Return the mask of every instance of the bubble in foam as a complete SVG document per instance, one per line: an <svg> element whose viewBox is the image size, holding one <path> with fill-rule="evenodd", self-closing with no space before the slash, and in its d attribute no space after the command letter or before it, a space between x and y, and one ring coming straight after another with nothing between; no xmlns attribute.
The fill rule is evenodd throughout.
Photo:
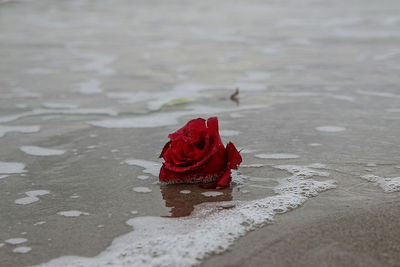
<svg viewBox="0 0 400 267"><path fill-rule="evenodd" d="M26 197L15 200L15 203L21 205L25 205L33 203L39 201L39 200L38 196L42 196L50 193L50 191L46 190L36 190L32 191L28 191L24 193L28 196Z"/></svg>
<svg viewBox="0 0 400 267"><path fill-rule="evenodd" d="M1 162L0 160L0 173L3 174L10 174L21 173L25 172L25 164L16 162Z"/></svg>
<svg viewBox="0 0 400 267"><path fill-rule="evenodd" d="M8 126L0 125L0 137L2 137L8 133L10 132L29 133L35 133L40 131L40 126L36 125L24 126Z"/></svg>
<svg viewBox="0 0 400 267"><path fill-rule="evenodd" d="M37 156L48 156L61 155L65 153L65 150L55 149L46 148L37 146L22 146L21 145L20 150L27 154Z"/></svg>
<svg viewBox="0 0 400 267"><path fill-rule="evenodd" d="M201 193L203 195L207 197L214 197L218 196L223 195L223 193L219 191L209 191Z"/></svg>
<svg viewBox="0 0 400 267"><path fill-rule="evenodd" d="M144 168L143 172L146 173L150 174L156 177L158 177L159 172L161 167L161 164L157 162L147 161L148 160L133 159L129 159L125 161L126 164L131 165L138 166Z"/></svg>
<svg viewBox="0 0 400 267"><path fill-rule="evenodd" d="M21 247L18 247L14 249L13 250L14 253L27 253L31 251L32 249L29 247L23 246L19 246Z"/></svg>
<svg viewBox="0 0 400 267"><path fill-rule="evenodd" d="M312 146L316 147L314 146L320 146L323 144L317 143L311 143L307 145Z"/></svg>
<svg viewBox="0 0 400 267"><path fill-rule="evenodd" d="M134 186L133 191L140 193L148 193L152 191L150 188L146 187L135 187Z"/></svg>
<svg viewBox="0 0 400 267"><path fill-rule="evenodd" d="M16 245L21 244L27 242L27 239L25 238L13 238L5 240L5 243L13 245Z"/></svg>
<svg viewBox="0 0 400 267"><path fill-rule="evenodd" d="M150 177L147 175L139 175L138 174L137 179L144 180L148 179Z"/></svg>
<svg viewBox="0 0 400 267"><path fill-rule="evenodd" d="M91 214L87 213L89 212L84 212L76 210L71 210L67 211L63 211L57 212L57 214L62 216L69 217L78 217L84 215L86 216Z"/></svg>
<svg viewBox="0 0 400 267"><path fill-rule="evenodd" d="M374 175L364 175L360 177L362 178L370 182L371 182L380 187L387 193L396 192L400 191L400 177L388 178L386 178Z"/></svg>
<svg viewBox="0 0 400 267"><path fill-rule="evenodd" d="M346 128L338 126L318 126L320 127L316 127L316 130L323 132L338 132L345 131L346 129Z"/></svg>

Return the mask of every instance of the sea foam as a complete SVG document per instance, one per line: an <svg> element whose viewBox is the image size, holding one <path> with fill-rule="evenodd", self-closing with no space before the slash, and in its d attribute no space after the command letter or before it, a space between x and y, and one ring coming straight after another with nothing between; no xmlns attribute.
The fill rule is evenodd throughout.
<svg viewBox="0 0 400 267"><path fill-rule="evenodd" d="M380 187L386 192L388 193L392 192L396 192L400 191L400 177L388 178L386 178L374 175L364 175L360 177L362 178L370 182L371 182Z"/></svg>
<svg viewBox="0 0 400 267"><path fill-rule="evenodd" d="M329 173L302 166L290 165L280 165L275 167L292 173L290 177L278 179L280 183L275 189L277 195L251 201L235 201L204 203L196 206L191 216L176 218L144 217L136 217L127 221L127 224L133 227L133 231L115 239L107 249L95 257L91 258L74 256L64 256L45 263L39 266L185 266L197 265L206 257L214 253L221 253L227 250L235 240L252 230L272 222L275 216L280 213L284 213L302 205L307 199L329 189L335 188L334 180L318 181L311 179L312 176L328 176Z"/></svg>

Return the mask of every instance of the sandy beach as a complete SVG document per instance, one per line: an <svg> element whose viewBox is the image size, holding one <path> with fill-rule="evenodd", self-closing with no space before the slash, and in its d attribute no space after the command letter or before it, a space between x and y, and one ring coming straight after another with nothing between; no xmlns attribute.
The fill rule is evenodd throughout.
<svg viewBox="0 0 400 267"><path fill-rule="evenodd" d="M238 240L232 248L224 254L212 257L203 262L202 266L352 266L398 266L400 251L400 234L398 226L399 214L399 201L398 196L381 196L378 204L375 198L365 197L358 201L354 201L354 193L349 196L349 192L336 192L327 193L310 201L302 207L291 212L277 217L273 224L254 231Z"/></svg>
<svg viewBox="0 0 400 267"><path fill-rule="evenodd" d="M0 1L0 266L300 266L399 266L400 258L400 6L397 0L372 1L350 0L258 1L130 1L126 0L16 1ZM170 134L197 117L218 117L220 134L224 145L233 141L244 159L238 170L233 172L231 185L221 190L205 189L195 185L166 185L158 182L162 160L159 156Z"/></svg>

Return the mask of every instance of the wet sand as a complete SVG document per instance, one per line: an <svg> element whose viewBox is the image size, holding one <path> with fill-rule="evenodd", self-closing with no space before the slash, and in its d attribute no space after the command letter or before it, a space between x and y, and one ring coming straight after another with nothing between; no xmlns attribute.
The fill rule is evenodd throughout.
<svg viewBox="0 0 400 267"><path fill-rule="evenodd" d="M329 192L315 199L311 200L303 206L289 213L277 217L273 224L258 229L239 239L229 251L221 255L213 256L205 261L201 266L361 266L399 266L400 258L400 231L399 227L400 213L400 201L398 196L381 196L379 203L375 199L367 198L360 200L354 200L353 196L346 196L346 192L339 192Z"/></svg>
<svg viewBox="0 0 400 267"><path fill-rule="evenodd" d="M398 0L372 1L357 0L328 2L323 0L286 1L172 1L165 3L123 0L0 1L0 266L27 266L45 263L71 254L66 262L75 267L82 258L93 265L107 265L109 261L130 266L144 258L142 265L156 265L158 259L165 265L244 266L397 266L399 261L399 191L396 185L400 176L400 29L400 8ZM215 197L193 185L163 186L158 183L159 154L169 135L192 118L218 116L224 144L231 140L242 151L243 161L238 176L242 180ZM134 247L137 235L148 243ZM238 86L240 91L235 102L229 98Z"/></svg>

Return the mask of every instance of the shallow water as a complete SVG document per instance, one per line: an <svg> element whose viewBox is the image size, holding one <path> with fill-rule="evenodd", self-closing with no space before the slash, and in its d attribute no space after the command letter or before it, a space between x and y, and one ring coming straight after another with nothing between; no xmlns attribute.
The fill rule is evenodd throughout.
<svg viewBox="0 0 400 267"><path fill-rule="evenodd" d="M400 75L400 7L396 0L368 3L361 1L248 1L241 3L201 1L158 3L135 1L44 1L0 1L0 248L1 266L22 266L39 264L80 266L113 264L130 266L143 264L188 265L197 264L214 253L222 253L239 238L252 230L273 222L276 216L312 201L318 201L318 196L328 190L359 188L357 197L377 198L385 194L399 194L400 138ZM158 156L169 135L192 118L218 116L223 142L232 141L241 151L244 160L230 187L219 191L203 189L195 185L162 186L158 182L158 173L161 162ZM230 99L238 86L238 99Z"/></svg>

